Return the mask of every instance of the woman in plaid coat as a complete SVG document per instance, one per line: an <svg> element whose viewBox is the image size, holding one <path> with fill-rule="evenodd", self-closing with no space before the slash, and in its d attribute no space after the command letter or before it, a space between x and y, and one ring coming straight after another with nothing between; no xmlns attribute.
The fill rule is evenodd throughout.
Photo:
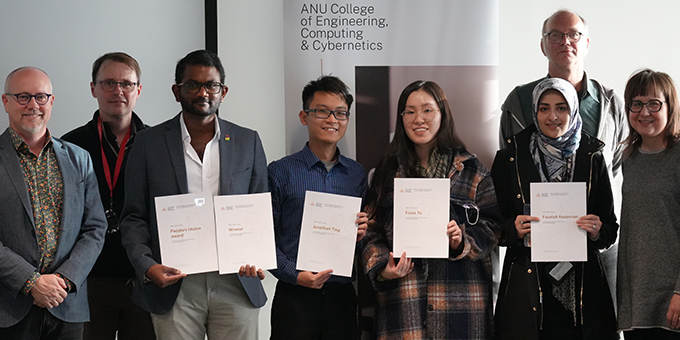
<svg viewBox="0 0 680 340"><path fill-rule="evenodd" d="M496 246L502 219L497 209L495 192L489 172L474 155L466 151L464 145L455 132L453 119L445 94L437 84L427 81L416 81L405 88L400 96L398 106L399 117L394 138L378 166L367 199L367 209L370 219L363 256L365 272L377 292L376 331L378 339L490 339L492 335L492 272L490 258L491 250ZM395 177L410 178L450 178L450 222L445 226L450 246L448 259L412 259L403 254L396 261L392 252L393 183Z"/></svg>

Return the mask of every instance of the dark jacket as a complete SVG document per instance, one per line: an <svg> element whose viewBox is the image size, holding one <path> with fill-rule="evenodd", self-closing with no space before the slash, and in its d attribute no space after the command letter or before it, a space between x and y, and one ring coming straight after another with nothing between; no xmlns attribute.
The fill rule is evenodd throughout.
<svg viewBox="0 0 680 340"><path fill-rule="evenodd" d="M105 177L101 149L101 144L98 131L99 110L97 110L90 121L86 124L67 133L62 138L79 146L87 151L92 159L94 171L96 175L102 204L105 211L112 209L120 219L124 197L124 174L130 148L134 141L134 135L147 127L133 111L131 123L133 130L127 145L119 177L114 187L113 201L111 205L110 191ZM104 246L89 276L101 278L135 278L135 272L122 245L120 232L108 232L106 236ZM113 177L117 156L110 148L105 148L112 178ZM114 140L115 138L112 133L108 140Z"/></svg>
<svg viewBox="0 0 680 340"><path fill-rule="evenodd" d="M543 309L539 276L543 265L531 262L531 249L523 245L523 239L518 237L514 224L517 215L523 215L524 204L530 204L530 182L541 182L540 175L533 162L529 147L531 134L536 131L536 126L531 126L507 140L508 146L497 153L491 170L500 209L505 220L499 245L507 246L495 316L496 339L538 339L543 320ZM584 339L617 339L616 322L613 303L600 260L599 250L609 246L616 240L618 227L614 212L610 181L601 151L605 144L583 132L579 148L576 153L573 182L585 182L587 187L587 213L599 216L602 223L599 239L595 241L587 240L588 262L573 263L581 294L578 298L581 302L577 307L583 332Z"/></svg>

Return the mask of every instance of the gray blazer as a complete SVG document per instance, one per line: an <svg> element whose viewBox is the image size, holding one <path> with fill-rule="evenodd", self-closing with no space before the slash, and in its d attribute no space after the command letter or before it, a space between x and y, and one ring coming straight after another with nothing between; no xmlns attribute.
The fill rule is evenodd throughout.
<svg viewBox="0 0 680 340"><path fill-rule="evenodd" d="M154 197L188 193L188 188L183 146L181 137L180 114L157 126L140 131L130 152L125 175L125 199L121 223L122 241L131 262L137 274L134 284L133 301L145 310L155 314L165 314L174 306L182 281L162 289L154 284L143 284L142 279L149 267L161 262ZM220 178L219 195L258 193L267 191L267 172L265 155L258 133L218 118L222 135L219 140L220 166ZM262 307L267 300L259 278L239 278L254 307Z"/></svg>
<svg viewBox="0 0 680 340"><path fill-rule="evenodd" d="M46 273L59 273L74 283L74 288L60 305L48 310L58 319L68 322L84 322L89 320L86 279L102 248L107 225L99 194L96 176L88 153L75 145L53 138L53 146L64 183L64 201L58 247L53 263L47 268ZM8 128L0 137L0 323L0 327L9 327L17 323L25 317L33 303L33 296L20 293L21 288L39 266L41 253L37 240L32 207L17 154L12 144Z"/></svg>

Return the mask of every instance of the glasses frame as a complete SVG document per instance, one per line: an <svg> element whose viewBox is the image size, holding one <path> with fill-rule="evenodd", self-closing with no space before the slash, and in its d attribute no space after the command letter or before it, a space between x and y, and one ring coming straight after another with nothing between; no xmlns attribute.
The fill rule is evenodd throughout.
<svg viewBox="0 0 680 340"><path fill-rule="evenodd" d="M577 31L573 31L565 33L560 32L556 31L550 31L552 32L543 33L543 37L548 39L547 40L551 43L560 43L564 38L566 36L568 40L572 43L576 43L580 41L584 34L581 32ZM555 34L559 35L559 38L555 39L552 39L550 35ZM575 34L578 36L576 38L572 38L569 36L573 34Z"/></svg>
<svg viewBox="0 0 680 340"><path fill-rule="evenodd" d="M662 110L663 108L664 101L661 101L656 99L652 99L645 103L641 101L635 100L631 101L631 102L628 108L629 111L635 113L641 113L643 108L646 108L649 113L656 113ZM657 110L651 110L649 106L650 102L651 104L653 102L659 102L660 104L659 109ZM641 105L640 110L636 111L633 110L633 105L635 102L639 102L642 106Z"/></svg>
<svg viewBox="0 0 680 340"><path fill-rule="evenodd" d="M315 118L323 119L327 119L332 115L336 120L340 121L344 121L349 120L350 114L351 113L347 110L332 110L320 108L321 109L308 109L304 110L304 112L309 113L314 113ZM347 115L343 118L339 118L337 114L338 112L343 112ZM318 111L326 111L329 113L324 117L323 115L319 115Z"/></svg>
<svg viewBox="0 0 680 340"><path fill-rule="evenodd" d="M121 82L110 80L103 80L101 81L97 81L96 83L100 85L104 91L109 92L114 92L118 86L119 88L120 86L121 91L126 92L131 92L135 90L137 85L139 85L140 84L136 82L122 81ZM112 83L113 87L109 89L107 89L108 85L105 86L104 83ZM130 88L126 89L123 84L132 84Z"/></svg>
<svg viewBox="0 0 680 340"><path fill-rule="evenodd" d="M14 94L10 93L6 93L4 94L14 96L18 104L23 105L28 105L32 99L35 99L36 103L41 106L45 105L49 102L49 98L54 94L40 93L39 93L35 95L31 95L27 93L22 93ZM39 102L37 97L42 95L46 95L46 99L44 103ZM19 100L19 96L27 96L30 98L24 103L23 103Z"/></svg>
<svg viewBox="0 0 680 340"><path fill-rule="evenodd" d="M190 82L175 84L179 87L183 88L186 93L189 94L196 94L200 92L201 88L205 89L206 93L211 94L217 94L221 93L224 88L225 84L218 82L213 82L201 83L193 81L188 81ZM215 92L212 92L209 90L209 86L215 85L215 84L219 85L219 89ZM198 85L195 89L190 91L185 85L192 84Z"/></svg>
<svg viewBox="0 0 680 340"><path fill-rule="evenodd" d="M431 109L433 113L428 113L424 112L424 110L412 110L413 114L408 113L406 113L410 111L404 111L400 113L400 114L404 120L413 121L415 120L416 116L416 114L418 114L424 119L422 120L428 121L432 120L436 114L437 113L441 111L440 109L436 108L427 108L426 110Z"/></svg>

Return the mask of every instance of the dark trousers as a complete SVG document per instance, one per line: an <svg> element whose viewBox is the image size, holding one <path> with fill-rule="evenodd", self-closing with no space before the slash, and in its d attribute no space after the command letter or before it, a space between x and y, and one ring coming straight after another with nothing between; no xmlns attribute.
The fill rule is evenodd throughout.
<svg viewBox="0 0 680 340"><path fill-rule="evenodd" d="M631 331L624 331L624 340L648 340L652 339L657 340L680 340L680 332L675 332L668 330L660 328L651 328L647 329L635 329Z"/></svg>
<svg viewBox="0 0 680 340"><path fill-rule="evenodd" d="M300 286L296 286L279 281L276 288L271 311L271 340L282 340L286 339L297 340L303 339L308 340L327 340L332 339L357 340L357 303L354 287L351 283L345 284L327 283L320 289L312 289Z"/></svg>
<svg viewBox="0 0 680 340"><path fill-rule="evenodd" d="M132 289L132 284L129 279L121 278L90 278L88 280L88 299L90 310L90 322L84 324L84 340L115 340L117 335L119 340L152 340L156 339L150 315L131 301Z"/></svg>
<svg viewBox="0 0 680 340"><path fill-rule="evenodd" d="M81 340L83 332L83 323L69 323L58 319L47 310L49 309L32 306L27 315L18 323L8 328L0 328L0 339L42 340Z"/></svg>

